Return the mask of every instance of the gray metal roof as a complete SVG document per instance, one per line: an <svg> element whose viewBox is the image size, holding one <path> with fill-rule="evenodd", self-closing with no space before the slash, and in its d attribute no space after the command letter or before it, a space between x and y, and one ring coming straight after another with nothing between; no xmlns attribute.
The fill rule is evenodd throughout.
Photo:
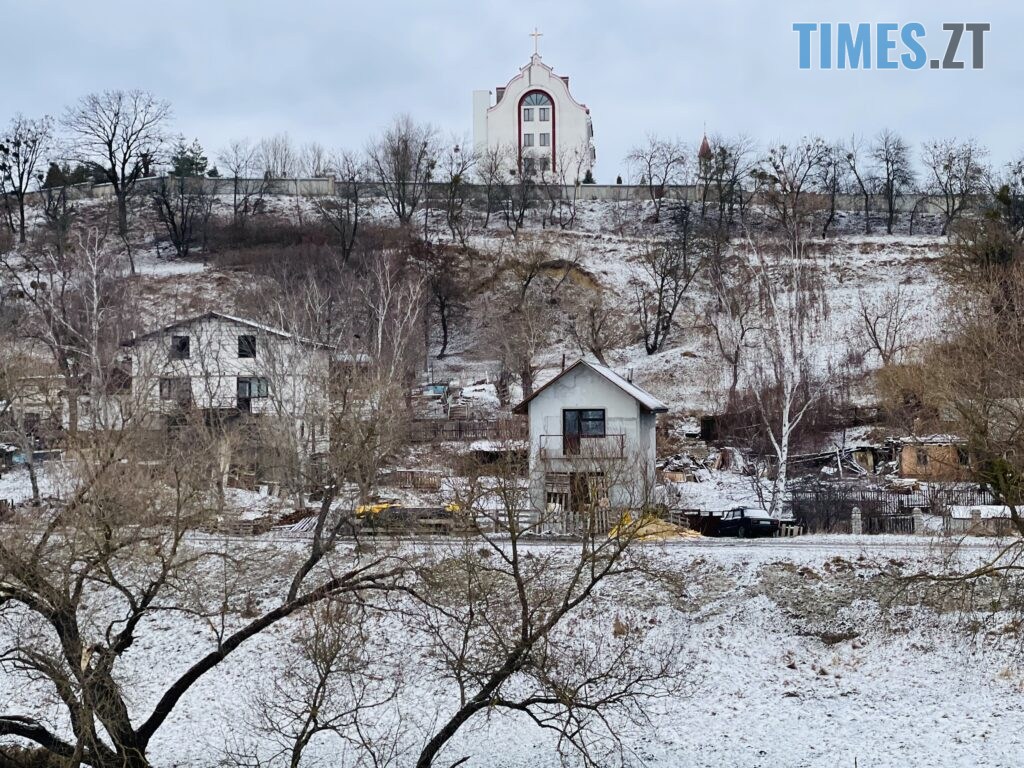
<svg viewBox="0 0 1024 768"><path fill-rule="evenodd" d="M601 376L637 400L644 409L653 413L664 413L668 411L667 405L646 390L629 381L608 367L587 361L581 358L562 371L513 408L513 413L526 413L528 403L561 378L579 366L584 366Z"/></svg>

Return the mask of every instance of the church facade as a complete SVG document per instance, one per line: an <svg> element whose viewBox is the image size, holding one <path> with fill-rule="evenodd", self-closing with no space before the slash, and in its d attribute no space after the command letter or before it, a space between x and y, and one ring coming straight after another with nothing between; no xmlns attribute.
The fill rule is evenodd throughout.
<svg viewBox="0 0 1024 768"><path fill-rule="evenodd" d="M568 77L555 74L552 68L544 63L536 50L530 60L505 86L497 87L494 94L486 90L473 91L473 126L474 144L478 153L499 152L508 170L537 178L557 178L571 184L582 180L592 168L596 159L590 110L570 94Z"/></svg>

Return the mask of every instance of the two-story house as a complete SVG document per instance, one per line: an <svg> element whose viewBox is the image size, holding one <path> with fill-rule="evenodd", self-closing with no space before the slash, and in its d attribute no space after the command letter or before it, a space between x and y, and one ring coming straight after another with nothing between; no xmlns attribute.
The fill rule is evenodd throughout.
<svg viewBox="0 0 1024 768"><path fill-rule="evenodd" d="M248 417L276 417L280 428L286 430L302 456L325 451L330 439L330 378L340 364L365 362L365 356L341 354L333 347L249 320L211 311L169 325L124 343L130 349L132 386L150 413L158 415L164 425L172 425L190 412L200 412L211 421L244 420Z"/></svg>
<svg viewBox="0 0 1024 768"><path fill-rule="evenodd" d="M607 367L580 359L558 374L512 410L529 416L529 478L531 503L536 513L546 516L553 526L569 532L591 524L604 531L614 525L624 511L641 508L651 501L655 481L656 437L656 417L668 409L659 399Z"/></svg>

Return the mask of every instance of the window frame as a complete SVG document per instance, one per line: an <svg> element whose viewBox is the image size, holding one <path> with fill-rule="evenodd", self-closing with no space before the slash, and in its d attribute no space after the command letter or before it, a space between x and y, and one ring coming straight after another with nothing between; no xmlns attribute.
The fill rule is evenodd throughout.
<svg viewBox="0 0 1024 768"><path fill-rule="evenodd" d="M550 147L550 133L543 132L538 134L539 138L539 146L544 147Z"/></svg>
<svg viewBox="0 0 1024 768"><path fill-rule="evenodd" d="M562 413L562 421L563 437L569 436L580 438L604 438L608 437L607 428L607 419L606 408L563 408ZM570 414L576 414L576 421L579 431L575 433L567 433L568 422L566 417ZM599 424L600 432L586 430L585 423L592 426Z"/></svg>
<svg viewBox="0 0 1024 768"><path fill-rule="evenodd" d="M523 137L523 148L532 148L534 145L534 133L524 133L522 139Z"/></svg>
<svg viewBox="0 0 1024 768"><path fill-rule="evenodd" d="M523 122L533 122L534 120L533 115L534 107L523 107Z"/></svg>
<svg viewBox="0 0 1024 768"><path fill-rule="evenodd" d="M236 398L249 400L269 398L270 394L269 378L259 376L238 376L236 379ZM243 386L247 389L244 395L242 390Z"/></svg>
<svg viewBox="0 0 1024 768"><path fill-rule="evenodd" d="M538 122L550 122L550 114L551 106L539 106L538 109Z"/></svg>
<svg viewBox="0 0 1024 768"><path fill-rule="evenodd" d="M190 377L170 376L161 376L158 382L158 392L160 401L175 402L182 404L192 402L193 397Z"/></svg>
<svg viewBox="0 0 1024 768"><path fill-rule="evenodd" d="M237 341L237 355L238 359L257 359L257 338L255 334L239 334ZM244 353L252 351L250 355Z"/></svg>
<svg viewBox="0 0 1024 768"><path fill-rule="evenodd" d="M191 359L190 348L190 336L186 335L172 335L169 355L169 359L174 360L184 360Z"/></svg>

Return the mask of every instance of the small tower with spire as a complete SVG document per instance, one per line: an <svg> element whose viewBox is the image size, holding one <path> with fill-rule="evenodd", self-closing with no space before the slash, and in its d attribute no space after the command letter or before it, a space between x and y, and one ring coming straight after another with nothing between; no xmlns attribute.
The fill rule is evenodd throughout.
<svg viewBox="0 0 1024 768"><path fill-rule="evenodd" d="M713 155L712 150L705 131L697 154L698 158L702 163L710 161Z"/></svg>
<svg viewBox="0 0 1024 768"><path fill-rule="evenodd" d="M698 170L699 178L703 181L707 181L711 176L713 156L713 152L707 137L705 129L697 155L698 163Z"/></svg>

